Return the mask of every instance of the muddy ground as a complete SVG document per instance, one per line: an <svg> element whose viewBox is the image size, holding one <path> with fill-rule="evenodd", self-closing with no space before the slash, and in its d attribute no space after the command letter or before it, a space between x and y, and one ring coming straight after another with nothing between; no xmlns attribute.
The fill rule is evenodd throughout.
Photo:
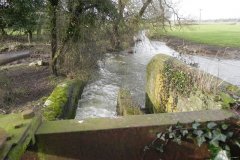
<svg viewBox="0 0 240 160"><path fill-rule="evenodd" d="M47 96L51 93L53 89L56 85L58 81L58 78L54 77L51 72L49 65L41 66L29 66L30 63L39 60L43 60L47 64L50 60L50 46L41 44L42 45L36 45L30 49L31 53L30 57L25 59L19 60L3 66L0 66L0 114L5 114L13 112L19 112L26 109L31 108L37 109L41 107L45 100ZM7 52L10 54L12 52Z"/></svg>
<svg viewBox="0 0 240 160"><path fill-rule="evenodd" d="M199 55L203 56L214 57L222 59L240 59L240 48L227 47L215 46L208 45L204 44L200 44L192 42L182 39L179 38L166 36L162 38L162 41L166 42L167 45L180 53L184 54Z"/></svg>

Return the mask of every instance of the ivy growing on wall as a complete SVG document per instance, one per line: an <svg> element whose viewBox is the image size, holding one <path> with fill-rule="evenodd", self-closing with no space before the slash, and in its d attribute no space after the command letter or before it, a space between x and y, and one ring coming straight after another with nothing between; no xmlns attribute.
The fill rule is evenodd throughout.
<svg viewBox="0 0 240 160"><path fill-rule="evenodd" d="M226 121L217 123L215 122L210 122L201 124L197 122L193 122L192 124L188 125L184 125L179 123L175 126L171 126L164 132L160 132L156 134L156 138L148 145L144 147L144 156L148 151L153 150L157 151L159 154L163 154L169 142L174 142L178 145L181 145L183 141L187 142L192 141L190 142L196 144L200 147L205 143L208 147L209 151L211 154L211 159L215 159L220 154L225 154L230 159L240 159L239 151L237 156L232 154L231 149L235 147L240 151L240 119L231 119Z"/></svg>
<svg viewBox="0 0 240 160"><path fill-rule="evenodd" d="M173 63L173 60L170 59L170 60L166 62L164 69L164 71L163 71L166 78L166 83L169 84L170 88L171 91L175 91L182 94L187 96L188 95L192 92L193 86L193 76L190 72L188 73L186 72L184 68L179 67L175 67Z"/></svg>
<svg viewBox="0 0 240 160"><path fill-rule="evenodd" d="M226 109L239 107L240 101L240 91L239 87L229 84L211 75L198 70L193 69L181 64L177 62L172 59L170 59L165 62L163 71L164 77L164 88L166 93L172 93L173 99L178 99L178 96L185 97L189 98L190 95L196 95L201 99L205 106L208 106L209 104L207 100L213 101L220 104L222 108Z"/></svg>

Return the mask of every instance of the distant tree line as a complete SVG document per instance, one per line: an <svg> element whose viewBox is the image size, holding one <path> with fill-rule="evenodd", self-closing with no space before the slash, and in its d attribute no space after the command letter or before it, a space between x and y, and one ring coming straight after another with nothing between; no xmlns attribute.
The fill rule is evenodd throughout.
<svg viewBox="0 0 240 160"><path fill-rule="evenodd" d="M0 19L0 24L1 34L3 35L7 34L5 30L6 29L10 29L14 31L22 31L28 35L29 42L31 42L33 33L36 30L38 18L41 10L44 6L44 0L1 0Z"/></svg>

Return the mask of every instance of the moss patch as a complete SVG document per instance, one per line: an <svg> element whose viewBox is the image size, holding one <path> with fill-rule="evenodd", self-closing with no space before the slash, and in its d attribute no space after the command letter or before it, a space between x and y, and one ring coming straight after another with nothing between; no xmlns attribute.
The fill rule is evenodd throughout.
<svg viewBox="0 0 240 160"><path fill-rule="evenodd" d="M164 86L164 76L162 73L164 67L164 63L167 59L168 58L167 56L163 56L160 58L159 58L155 56L148 65L147 68L147 77L146 92L147 96L146 101L145 107L146 106L150 112L156 113L165 112L165 110L163 106L166 102L168 95L169 94Z"/></svg>
<svg viewBox="0 0 240 160"><path fill-rule="evenodd" d="M64 83L56 87L52 93L46 101L44 105L45 105L43 114L46 119L49 120L53 120L60 117L62 113L62 108L63 110L64 104L65 106L68 100L68 91L69 85L68 83Z"/></svg>
<svg viewBox="0 0 240 160"><path fill-rule="evenodd" d="M220 100L222 103L222 107L228 109L229 108L231 104L235 103L236 100L228 94L223 92L222 92L218 95L220 96Z"/></svg>
<svg viewBox="0 0 240 160"><path fill-rule="evenodd" d="M45 106L43 110L43 115L45 119L50 120L63 119L67 119L74 118L78 100L82 92L85 85L85 82L78 80L69 80L57 86L52 93L48 98L45 103Z"/></svg>

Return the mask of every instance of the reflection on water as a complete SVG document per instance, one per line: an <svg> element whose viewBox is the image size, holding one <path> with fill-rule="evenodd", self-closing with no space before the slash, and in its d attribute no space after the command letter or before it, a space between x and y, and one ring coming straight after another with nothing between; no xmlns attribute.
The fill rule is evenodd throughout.
<svg viewBox="0 0 240 160"><path fill-rule="evenodd" d="M139 35L142 41L135 44L134 49L134 54L129 54L126 52L119 54L107 54L103 61L99 61L99 65L100 69L98 74L85 88L77 109L76 119L80 119L100 117L116 117L117 93L120 87L122 87L130 89L135 101L137 101L140 105L140 106L144 107L145 97L145 84L146 66L153 56L159 53L165 54L179 58L179 54L165 45L166 44L161 42L155 41L149 41L149 40L144 33ZM219 61L218 59L209 58L198 56L193 56L189 57L180 56L187 62L191 61L198 63L200 69L217 76L229 82L240 86L240 61L230 60L223 60Z"/></svg>

